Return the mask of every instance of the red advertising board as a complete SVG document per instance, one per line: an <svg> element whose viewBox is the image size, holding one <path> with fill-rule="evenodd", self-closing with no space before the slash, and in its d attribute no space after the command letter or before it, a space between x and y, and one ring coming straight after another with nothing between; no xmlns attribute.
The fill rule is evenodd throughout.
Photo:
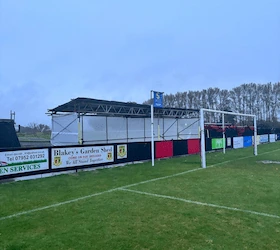
<svg viewBox="0 0 280 250"><path fill-rule="evenodd" d="M161 142L156 142L155 145L155 158L163 158L172 157L173 155L173 141L165 141Z"/></svg>
<svg viewBox="0 0 280 250"><path fill-rule="evenodd" d="M200 139L188 139L188 154L195 154L200 152L201 151L200 148Z"/></svg>

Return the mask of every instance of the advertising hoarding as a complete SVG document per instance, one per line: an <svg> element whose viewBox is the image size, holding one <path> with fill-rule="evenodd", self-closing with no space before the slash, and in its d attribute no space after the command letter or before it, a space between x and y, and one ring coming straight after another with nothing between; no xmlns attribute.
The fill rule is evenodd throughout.
<svg viewBox="0 0 280 250"><path fill-rule="evenodd" d="M276 135L274 134L269 134L269 142L275 142L276 140Z"/></svg>
<svg viewBox="0 0 280 250"><path fill-rule="evenodd" d="M229 136L227 139L227 147L231 147L232 145L231 146L232 142L231 144L231 138Z"/></svg>
<svg viewBox="0 0 280 250"><path fill-rule="evenodd" d="M252 136L244 136L243 139L243 145L244 147L248 147L252 146L253 142L252 144Z"/></svg>
<svg viewBox="0 0 280 250"><path fill-rule="evenodd" d="M36 149L34 150L24 150L12 151L0 152L0 176L13 174L17 174L22 173L35 171L46 170L49 168L48 155L48 149Z"/></svg>
<svg viewBox="0 0 280 250"><path fill-rule="evenodd" d="M225 143L225 140L222 138L213 138L211 144L212 142L212 149L222 149Z"/></svg>
<svg viewBox="0 0 280 250"><path fill-rule="evenodd" d="M260 135L260 143L267 143L268 141L268 134L264 135Z"/></svg>
<svg viewBox="0 0 280 250"><path fill-rule="evenodd" d="M51 150L52 161L51 165L53 169L69 167L80 166L90 165L104 163L114 162L114 145L108 146L100 146L78 147L55 148Z"/></svg>
<svg viewBox="0 0 280 250"><path fill-rule="evenodd" d="M243 137L234 137L233 140L233 148L236 148L234 149L239 148L243 148Z"/></svg>
<svg viewBox="0 0 280 250"><path fill-rule="evenodd" d="M256 140L257 145L261 144L260 143L260 135L257 135ZM252 143L254 146L254 135L252 138Z"/></svg>

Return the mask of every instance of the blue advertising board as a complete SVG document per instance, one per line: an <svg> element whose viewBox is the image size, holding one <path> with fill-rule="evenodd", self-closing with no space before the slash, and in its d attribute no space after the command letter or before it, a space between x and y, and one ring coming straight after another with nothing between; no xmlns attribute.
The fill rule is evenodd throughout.
<svg viewBox="0 0 280 250"><path fill-rule="evenodd" d="M246 147L252 146L252 136L244 136L243 139L243 146Z"/></svg>
<svg viewBox="0 0 280 250"><path fill-rule="evenodd" d="M161 92L154 92L154 107L157 108L163 108L163 93Z"/></svg>
<svg viewBox="0 0 280 250"><path fill-rule="evenodd" d="M277 134L277 140L280 140L280 134Z"/></svg>

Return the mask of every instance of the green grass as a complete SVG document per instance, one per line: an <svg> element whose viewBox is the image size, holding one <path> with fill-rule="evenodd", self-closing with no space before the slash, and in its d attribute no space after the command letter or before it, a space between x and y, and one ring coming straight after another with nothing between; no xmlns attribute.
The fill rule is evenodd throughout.
<svg viewBox="0 0 280 250"><path fill-rule="evenodd" d="M0 249L280 249L280 164L262 164L264 160L280 161L280 142L260 146L258 157L252 156L253 148L228 150L225 155L220 152L207 154L207 165L212 167L200 170L200 157L196 155L157 161L152 168L150 162L122 167L51 177L42 179L0 184ZM98 193L102 194L66 204L9 218L1 219L7 216ZM198 169L192 172L130 186L125 190L118 189L103 193L102 192L144 181L176 174L193 169ZM244 211L236 211L225 208L238 208ZM264 216L263 213L277 216L273 217ZM200 201L206 205L194 204ZM213 207L208 204L226 207ZM260 213L255 215L249 211Z"/></svg>
<svg viewBox="0 0 280 250"><path fill-rule="evenodd" d="M51 138L51 132L44 132L28 133L22 133L21 132L17 133L17 134L20 141L27 141L25 142L32 141L47 141L45 140L49 141Z"/></svg>

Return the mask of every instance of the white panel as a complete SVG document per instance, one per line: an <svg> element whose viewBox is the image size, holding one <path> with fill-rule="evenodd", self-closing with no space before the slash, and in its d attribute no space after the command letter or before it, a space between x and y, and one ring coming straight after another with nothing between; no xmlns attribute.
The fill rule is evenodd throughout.
<svg viewBox="0 0 280 250"><path fill-rule="evenodd" d="M108 117L106 122L106 117L100 116L82 116L81 123L83 135L82 134L84 144L95 144L119 142L126 142L149 141L151 140L151 118L136 118L114 117ZM179 139L199 138L198 133L198 123L197 119L179 119L177 120L173 118L154 118L154 141L163 140L162 136L164 135L164 140L178 139L177 134L178 131L182 131ZM61 115L52 115L53 120L52 133L53 140L51 141L53 145L78 145L78 121L77 114L73 114ZM179 129L177 129L177 122L178 122Z"/></svg>
<svg viewBox="0 0 280 250"><path fill-rule="evenodd" d="M233 148L236 148L234 149L239 148L243 148L243 137L234 137L233 140Z"/></svg>
<svg viewBox="0 0 280 250"><path fill-rule="evenodd" d="M151 141L151 119L149 118L145 118L145 141Z"/></svg>
<svg viewBox="0 0 280 250"><path fill-rule="evenodd" d="M258 146L260 143L260 135L257 135L256 142Z"/></svg>
<svg viewBox="0 0 280 250"><path fill-rule="evenodd" d="M179 119L178 122L178 126L179 138L182 139L190 139L199 138L199 120L197 119Z"/></svg>
<svg viewBox="0 0 280 250"><path fill-rule="evenodd" d="M268 141L268 134L264 135L260 135L260 143L267 143Z"/></svg>
<svg viewBox="0 0 280 250"><path fill-rule="evenodd" d="M258 146L260 143L260 135L257 135L257 139L256 140ZM255 139L254 141L254 135L252 138L253 146L254 144Z"/></svg>
<svg viewBox="0 0 280 250"><path fill-rule="evenodd" d="M269 134L269 142L275 142L276 140L276 138L275 134Z"/></svg>
<svg viewBox="0 0 280 250"><path fill-rule="evenodd" d="M108 138L109 142L125 142L127 141L127 137L126 118L122 117L109 117L107 118L108 134Z"/></svg>
<svg viewBox="0 0 280 250"><path fill-rule="evenodd" d="M231 147L231 138L229 138L231 137L227 138L227 142L226 146Z"/></svg>
<svg viewBox="0 0 280 250"><path fill-rule="evenodd" d="M128 142L135 142L144 141L144 118L128 118Z"/></svg>
<svg viewBox="0 0 280 250"><path fill-rule="evenodd" d="M51 141L52 145L58 146L61 145L71 145L78 144L78 121L77 114L73 113L69 114L63 115L52 115L52 130Z"/></svg>
<svg viewBox="0 0 280 250"><path fill-rule="evenodd" d="M172 118L164 118L164 139L166 140L170 140L172 139L177 140L177 123L176 119Z"/></svg>
<svg viewBox="0 0 280 250"><path fill-rule="evenodd" d="M106 117L94 116L84 116L83 119L83 137L84 143L91 143L89 144L98 143L102 143L107 142L106 139Z"/></svg>

